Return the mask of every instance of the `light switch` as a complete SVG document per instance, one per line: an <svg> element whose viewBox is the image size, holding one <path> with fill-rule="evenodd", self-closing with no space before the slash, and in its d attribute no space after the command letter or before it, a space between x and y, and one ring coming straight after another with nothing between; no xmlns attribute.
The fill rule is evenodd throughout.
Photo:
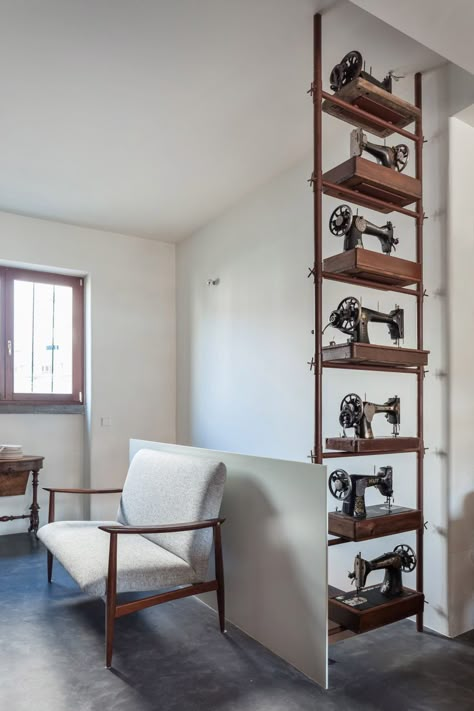
<svg viewBox="0 0 474 711"><path fill-rule="evenodd" d="M112 423L111 418L111 417L106 416L108 417L101 417L101 427L110 427Z"/></svg>

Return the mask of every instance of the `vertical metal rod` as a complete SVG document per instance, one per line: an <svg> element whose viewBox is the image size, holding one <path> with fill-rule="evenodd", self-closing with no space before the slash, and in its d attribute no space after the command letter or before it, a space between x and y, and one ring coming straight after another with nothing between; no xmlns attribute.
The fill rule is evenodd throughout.
<svg viewBox="0 0 474 711"><path fill-rule="evenodd" d="M314 222L314 291L315 313L314 337L315 363L315 396L314 419L314 438L313 461L317 463L322 463L322 158L321 154L322 146L322 69L321 46L321 16L318 12L314 17L314 57L313 80L313 127L314 131L313 140L314 163L313 170Z"/></svg>
<svg viewBox="0 0 474 711"><path fill-rule="evenodd" d="M417 591L422 592L424 587L423 578L423 561L424 517L423 513L424 499L424 441L423 434L424 424L423 420L424 392L424 368L419 366L417 376L417 433L420 440L419 450L417 456L417 492L416 497L417 507L422 513L421 525L416 534L417 546L417 561L416 584ZM424 302L423 267L423 225L424 221L423 202L423 134L421 114L416 123L415 131L419 139L415 145L416 157L416 177L421 183L421 196L417 203L418 217L416 221L416 259L421 267L421 280L418 286L417 305L417 349L423 349L423 310ZM421 73L416 73L414 81L415 99L415 105L422 110L422 78ZM417 614L417 628L419 632L423 631L423 611Z"/></svg>

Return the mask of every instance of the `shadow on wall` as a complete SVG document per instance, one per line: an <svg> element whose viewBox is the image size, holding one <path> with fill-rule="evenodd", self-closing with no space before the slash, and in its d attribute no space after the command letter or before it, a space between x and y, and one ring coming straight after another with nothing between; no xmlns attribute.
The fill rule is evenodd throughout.
<svg viewBox="0 0 474 711"><path fill-rule="evenodd" d="M305 537L312 534L305 527L304 521L284 519L260 486L249 476L234 470L234 475L227 480L221 514L228 520L223 529L223 539L226 571L227 607L229 619L278 654L283 649L287 659L294 655L293 663L309 673L308 662L316 655L318 635L326 634L326 619L317 619L314 602L315 596L325 595L326 557L316 540L309 544ZM284 528L292 526L291 536ZM241 525L243 513L246 525ZM234 528L231 521L239 522ZM320 577L320 590L317 582ZM306 656L304 665L301 660Z"/></svg>
<svg viewBox="0 0 474 711"><path fill-rule="evenodd" d="M450 623L450 635L455 636L467 629L474 629L474 490L464 497L462 518L451 520L449 524L449 539L450 543L449 566L449 583L450 587L449 594L450 602L449 606L452 612L452 619Z"/></svg>

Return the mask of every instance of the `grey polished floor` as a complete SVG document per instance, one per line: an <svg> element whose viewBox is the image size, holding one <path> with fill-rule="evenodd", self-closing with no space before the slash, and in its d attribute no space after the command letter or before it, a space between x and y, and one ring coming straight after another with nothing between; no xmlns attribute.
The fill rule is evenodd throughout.
<svg viewBox="0 0 474 711"><path fill-rule="evenodd" d="M196 600L181 600L125 617L117 623L114 670L108 672L103 665L103 602L83 596L60 566L56 564L54 585L47 586L44 549L24 534L0 537L0 708L11 711L253 711L392 711L434 711L441 710L472 711L474 707L474 633L452 640L415 632L414 625L407 621L364 635L331 646L330 689L327 693L233 627L225 637L219 633L214 614Z"/></svg>

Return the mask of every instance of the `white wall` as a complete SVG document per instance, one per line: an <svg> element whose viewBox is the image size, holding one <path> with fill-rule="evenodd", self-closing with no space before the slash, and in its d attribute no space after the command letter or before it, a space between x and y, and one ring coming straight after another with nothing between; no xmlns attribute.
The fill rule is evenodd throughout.
<svg viewBox="0 0 474 711"><path fill-rule="evenodd" d="M302 460L311 447L311 383L305 362L311 355L311 287L306 274L311 245L311 195L304 183L310 167L308 162L282 175L237 208L205 228L194 237L181 244L178 250L178 315L179 433L180 441L250 454ZM207 278L220 278L219 286L207 286Z"/></svg>
<svg viewBox="0 0 474 711"><path fill-rule="evenodd" d="M469 206L472 201L472 167L474 163L474 128L453 117L450 122L449 195L448 265L449 271L449 393L450 397L449 498L449 595L451 612L450 619L450 634L455 635L474 627L474 464L471 444L472 430L472 414L474 407L474 382L470 328L474 321L474 306L469 287L472 281L472 266L474 262L474 223L469 218Z"/></svg>
<svg viewBox="0 0 474 711"><path fill-rule="evenodd" d="M128 441L131 436L175 441L175 249L173 245L53 222L0 213L0 247L1 263L70 270L87 276L87 360L86 415L0 414L0 439L21 443L27 452L45 455L45 465L40 480L40 485L81 486L119 486L123 483L128 465ZM87 503L71 496L58 499L58 517L78 517ZM29 496L0 499L0 515L23 513L31 503ZM116 497L95 497L92 502L92 516L115 517ZM25 522L0 523L0 535L25 530ZM47 520L46 497L40 492L41 524ZM111 417L111 427L101 427L101 417Z"/></svg>
<svg viewBox="0 0 474 711"><path fill-rule="evenodd" d="M179 245L177 260L178 288L178 442L261 455L305 460L313 440L313 380L306 364L312 356L313 292L306 270L312 262L312 195L306 184L312 165L311 155ZM447 480L446 435L445 258L444 254L448 103L446 66L424 75L425 135L429 142L425 151L425 208L430 220L426 223L425 282L430 295L425 307L425 347L431 350L429 374L426 379L425 437L427 446L425 515L429 523L426 535L426 625L446 634L448 613L446 575ZM415 376L325 371L323 436L338 434L339 401L352 390L378 403L397 393L402 399L402 434L416 435L416 395ZM415 302L412 298L329 282L325 283L322 312L326 317L342 298L351 294L363 299L364 304L387 312L397 303L406 310L406 347L416 346ZM416 506L415 455L394 455L390 457L331 460L329 469L343 467L354 473L372 470L373 466L390 464L394 466L396 504ZM349 544L330 549L330 583L347 588L347 574L355 554L362 548L365 557L372 558L402 542L415 545L414 532L357 545ZM350 127L324 116L323 123L324 146L323 167L327 169L348 157ZM397 256L415 259L415 233L413 221L395 213L391 217L400 241ZM339 253L343 246L325 230L324 255ZM391 344L385 326L376 324L370 332L376 342ZM397 93L412 99L412 76L396 85ZM323 226L339 201L323 198ZM376 434L388 433L390 428L383 418L375 419ZM343 335L327 329L325 340L344 341ZM361 213L380 225L383 216L362 209ZM379 501L379 493L369 490L368 503ZM398 34L391 30L386 39L396 44ZM220 278L219 286L207 286L208 278ZM415 586L415 573L406 576L406 584ZM311 136L311 105L308 109L308 136ZM379 247L369 236L367 246L378 251ZM336 502L330 498L329 505L334 510Z"/></svg>

